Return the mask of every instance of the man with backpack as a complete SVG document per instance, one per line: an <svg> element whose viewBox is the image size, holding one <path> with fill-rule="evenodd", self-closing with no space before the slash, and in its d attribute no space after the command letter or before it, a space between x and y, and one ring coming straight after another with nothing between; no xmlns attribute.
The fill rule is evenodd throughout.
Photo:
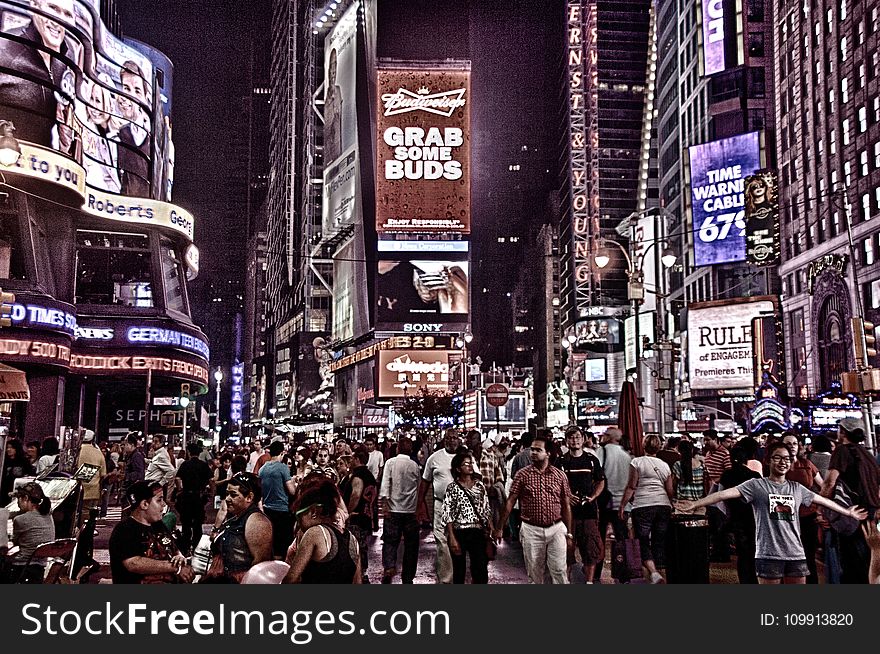
<svg viewBox="0 0 880 654"><path fill-rule="evenodd" d="M835 498L835 487L841 480L851 496L853 505L865 508L868 512L868 521L876 520L880 512L880 492L877 487L880 483L880 470L874 458L861 443L865 440L864 424L860 418L844 418L839 422L838 444L831 456L828 473L825 478L821 493L824 497ZM842 569L841 583L867 583L870 554L863 532L855 524L855 530L850 533L838 530L840 560ZM831 523L834 530L837 523Z"/></svg>

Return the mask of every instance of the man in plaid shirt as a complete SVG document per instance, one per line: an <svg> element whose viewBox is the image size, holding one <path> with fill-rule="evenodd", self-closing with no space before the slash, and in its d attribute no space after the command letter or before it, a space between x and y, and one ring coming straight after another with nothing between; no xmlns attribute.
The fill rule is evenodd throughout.
<svg viewBox="0 0 880 654"><path fill-rule="evenodd" d="M503 525L516 502L520 501L522 524L520 535L527 572L531 583L541 585L544 581L544 570L549 569L553 584L568 584L567 551L573 546L572 515L570 503L571 492L566 474L549 463L553 434L548 430L540 430L533 440L530 449L532 464L520 470L514 478L506 504L496 525L494 537L500 539Z"/></svg>
<svg viewBox="0 0 880 654"><path fill-rule="evenodd" d="M486 488L494 523L500 516L501 510L505 500L504 493L505 471L501 464L497 455L491 448L492 442L488 437L483 441L481 433L477 430L471 430L467 436L467 446L473 453L483 483Z"/></svg>

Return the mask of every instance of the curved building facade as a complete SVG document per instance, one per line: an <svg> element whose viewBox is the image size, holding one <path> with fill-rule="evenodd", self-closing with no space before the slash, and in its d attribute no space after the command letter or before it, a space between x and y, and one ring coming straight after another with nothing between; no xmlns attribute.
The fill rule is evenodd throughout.
<svg viewBox="0 0 880 654"><path fill-rule="evenodd" d="M0 428L28 441L65 434L63 427L94 427L100 438L123 434L130 429L160 430L160 411L151 407L150 397L177 397L187 384L192 395L207 389L209 351L205 336L192 321L186 283L198 273L198 251L193 242L195 220L190 213L170 202L173 182L174 150L171 136L172 64L162 53L143 43L117 38L102 19L99 0L0 0L0 132L15 137L19 156L9 164L0 164L0 287L15 294L10 327L0 329L0 362L26 372L31 400L0 406Z"/></svg>

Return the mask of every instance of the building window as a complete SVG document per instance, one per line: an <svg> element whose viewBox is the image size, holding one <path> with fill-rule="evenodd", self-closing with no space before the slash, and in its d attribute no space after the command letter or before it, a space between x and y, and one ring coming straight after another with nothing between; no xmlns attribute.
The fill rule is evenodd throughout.
<svg viewBox="0 0 880 654"><path fill-rule="evenodd" d="M833 89L828 91L828 114L832 114L834 111L835 93Z"/></svg>
<svg viewBox="0 0 880 654"><path fill-rule="evenodd" d="M860 107L858 110L859 133L864 133L867 129L867 111L866 107Z"/></svg>
<svg viewBox="0 0 880 654"><path fill-rule="evenodd" d="M862 197L862 202L863 220L866 221L870 220L871 216L871 200L870 195L866 193Z"/></svg>
<svg viewBox="0 0 880 654"><path fill-rule="evenodd" d="M747 11L747 20L750 22L764 22L764 0L748 0Z"/></svg>
<svg viewBox="0 0 880 654"><path fill-rule="evenodd" d="M764 69L762 68L752 67L754 68L749 68L749 97L754 98L761 98L765 97L765 78Z"/></svg>
<svg viewBox="0 0 880 654"><path fill-rule="evenodd" d="M749 55L752 57L764 57L764 36L763 32L751 32L748 36Z"/></svg>
<svg viewBox="0 0 880 654"><path fill-rule="evenodd" d="M185 276L182 264L171 240L163 237L161 241L161 261L165 295L166 308L186 314L187 310L184 292L184 282Z"/></svg>
<svg viewBox="0 0 880 654"><path fill-rule="evenodd" d="M873 238L869 238L864 240L863 245L863 249L864 253L863 262L864 265L870 265L874 263L874 247Z"/></svg>
<svg viewBox="0 0 880 654"><path fill-rule="evenodd" d="M861 151L860 154L860 172L863 177L869 175L868 155L867 151Z"/></svg>
<svg viewBox="0 0 880 654"><path fill-rule="evenodd" d="M847 57L847 48L848 50L847 41L847 37L843 36L840 40L840 51L841 61L846 61Z"/></svg>
<svg viewBox="0 0 880 654"><path fill-rule="evenodd" d="M840 80L841 96L841 103L846 103L849 101L848 88L848 77L844 77Z"/></svg>
<svg viewBox="0 0 880 654"><path fill-rule="evenodd" d="M845 162L843 167L844 173L844 186L849 187L851 183L851 166L850 162Z"/></svg>
<svg viewBox="0 0 880 654"><path fill-rule="evenodd" d="M153 307L151 257L149 236L145 234L77 230L77 241L76 302L83 304L114 305L138 307Z"/></svg>

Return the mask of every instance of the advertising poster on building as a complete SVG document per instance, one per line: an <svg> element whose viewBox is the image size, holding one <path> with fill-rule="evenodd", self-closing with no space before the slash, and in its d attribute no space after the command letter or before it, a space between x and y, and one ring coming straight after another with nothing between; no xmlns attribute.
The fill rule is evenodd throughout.
<svg viewBox="0 0 880 654"><path fill-rule="evenodd" d="M612 346L616 350L621 343L620 332L620 322L617 318L598 316L578 321L575 325L575 347L585 347L594 351L607 351L607 346Z"/></svg>
<svg viewBox="0 0 880 654"><path fill-rule="evenodd" d="M778 190L778 181L775 171L763 170L746 178L744 192L747 250L748 261L755 265L773 265L779 260L780 252Z"/></svg>
<svg viewBox="0 0 880 654"><path fill-rule="evenodd" d="M376 326L378 330L401 331L411 333L439 333L462 330L467 326L470 307L470 277L467 242L390 242L380 241L378 266L376 278L377 298Z"/></svg>
<svg viewBox="0 0 880 654"><path fill-rule="evenodd" d="M753 320L764 315L773 315L776 306L772 297L748 298L741 301L717 301L691 304L688 313L688 353L690 388L696 390L754 389L753 345L752 330Z"/></svg>
<svg viewBox="0 0 880 654"><path fill-rule="evenodd" d="M758 131L690 147L691 205L694 236L695 265L702 266L746 260L746 253L744 199L743 195L745 178L760 168L760 140Z"/></svg>
<svg viewBox="0 0 880 654"><path fill-rule="evenodd" d="M49 2L40 0L31 4L42 12L8 2L0 2L0 60L7 66L0 75L0 116L14 124L17 139L57 151L81 164L86 172L86 185L112 193L137 197L154 197L151 190L154 120L154 66L149 58L105 29L95 8L81 1ZM48 68L43 59L43 54L49 54Z"/></svg>
<svg viewBox="0 0 880 654"><path fill-rule="evenodd" d="M413 68L383 68L378 71L377 161L376 208L377 232L382 233L470 233L470 71L460 65L455 68L439 64L433 67Z"/></svg>
<svg viewBox="0 0 880 654"><path fill-rule="evenodd" d="M348 225L360 221L361 211L356 92L357 82L357 33L359 3L353 3L324 41L324 102L323 111L324 123L323 154L324 158L322 215L323 233L326 238Z"/></svg>
<svg viewBox="0 0 880 654"><path fill-rule="evenodd" d="M639 358L642 360L653 356L653 350L649 350L645 348L646 343L652 345L655 341L655 327L656 317L654 312L639 313ZM631 316L625 319L625 365L628 370L632 369L636 367L636 349L635 316Z"/></svg>
<svg viewBox="0 0 880 654"><path fill-rule="evenodd" d="M449 393L450 370L449 353L445 351L410 350L408 351L394 350L379 351L378 360L378 378L379 398L402 398L408 396L418 396L422 388L432 392Z"/></svg>
<svg viewBox="0 0 880 654"><path fill-rule="evenodd" d="M332 321L332 341L344 341L366 333L369 327L366 263L362 224L356 224L353 236L337 250L333 257L334 275L333 281L334 287Z"/></svg>
<svg viewBox="0 0 880 654"><path fill-rule="evenodd" d="M722 72L743 63L740 45L742 39L741 28L738 29L738 20L742 12L741 4L733 0L701 0L698 4L701 10L701 20L703 47L703 74L707 76ZM753 6L759 3L749 3L748 11L751 19L756 10ZM763 15L758 20L763 21Z"/></svg>

